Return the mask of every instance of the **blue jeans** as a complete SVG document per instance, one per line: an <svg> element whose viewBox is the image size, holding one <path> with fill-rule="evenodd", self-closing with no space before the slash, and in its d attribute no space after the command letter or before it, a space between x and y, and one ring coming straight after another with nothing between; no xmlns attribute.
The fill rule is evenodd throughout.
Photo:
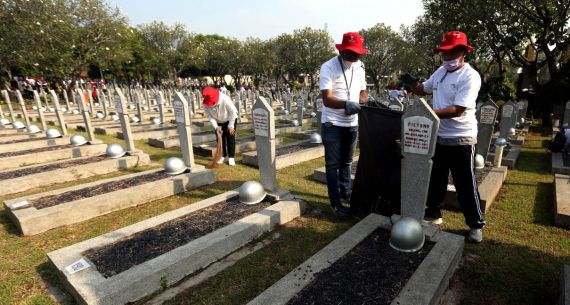
<svg viewBox="0 0 570 305"><path fill-rule="evenodd" d="M325 151L326 175L328 193L330 202L333 206L341 204L341 198L348 199L351 193L351 165L356 146L356 141L358 133L358 127L341 127L328 124L328 127L326 123L322 125L322 138Z"/></svg>

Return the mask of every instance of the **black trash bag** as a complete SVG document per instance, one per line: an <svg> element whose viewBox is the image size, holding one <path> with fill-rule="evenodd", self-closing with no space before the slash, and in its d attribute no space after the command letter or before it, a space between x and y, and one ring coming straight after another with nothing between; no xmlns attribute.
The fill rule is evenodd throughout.
<svg viewBox="0 0 570 305"><path fill-rule="evenodd" d="M549 145L549 150L552 152L560 152L564 149L566 140L565 132L569 132L567 130L563 129L560 130L560 131L556 133L552 141Z"/></svg>
<svg viewBox="0 0 570 305"><path fill-rule="evenodd" d="M387 216L394 214L400 214L400 197L401 155L400 146L397 141L401 136L401 120L402 112L379 108L363 106L359 114L359 139L360 153L350 201L351 205L351 211L355 216L363 218L372 212Z"/></svg>

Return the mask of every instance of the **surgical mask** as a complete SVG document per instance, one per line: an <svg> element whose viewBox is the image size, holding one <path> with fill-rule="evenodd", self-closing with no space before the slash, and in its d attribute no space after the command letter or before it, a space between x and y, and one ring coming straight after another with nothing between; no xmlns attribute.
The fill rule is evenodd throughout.
<svg viewBox="0 0 570 305"><path fill-rule="evenodd" d="M342 61L343 63L344 69L347 70L352 68L356 68L358 63L358 60L354 62L348 61L347 61L343 59Z"/></svg>
<svg viewBox="0 0 570 305"><path fill-rule="evenodd" d="M460 67L460 60L458 57L457 59L451 60L443 61L442 66L448 71L453 71Z"/></svg>

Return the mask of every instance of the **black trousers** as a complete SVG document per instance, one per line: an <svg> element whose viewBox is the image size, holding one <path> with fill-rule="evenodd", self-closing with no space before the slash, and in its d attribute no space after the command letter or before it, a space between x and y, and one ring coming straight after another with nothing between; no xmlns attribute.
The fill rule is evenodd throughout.
<svg viewBox="0 0 570 305"><path fill-rule="evenodd" d="M228 122L222 123L218 123L218 124L222 129L222 140L223 156L224 158L229 156L229 158L234 158L235 156L235 150L236 140L235 142L236 137L235 134L233 135L230 134L228 128L229 124L229 120ZM234 128L237 133L237 118L234 123Z"/></svg>
<svg viewBox="0 0 570 305"><path fill-rule="evenodd" d="M426 216L437 218L441 217L441 210L447 189L449 172L451 172L456 190L458 201L465 218L467 225L471 228L482 228L485 224L484 217L482 212L475 174L475 145L469 145L449 146L437 144L433 161L433 165L431 175L427 203Z"/></svg>

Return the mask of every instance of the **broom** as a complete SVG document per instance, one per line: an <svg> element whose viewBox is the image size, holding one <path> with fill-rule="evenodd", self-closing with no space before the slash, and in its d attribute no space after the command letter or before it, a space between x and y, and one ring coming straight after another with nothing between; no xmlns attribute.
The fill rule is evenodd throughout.
<svg viewBox="0 0 570 305"><path fill-rule="evenodd" d="M221 132L217 132L217 143L216 150L212 152L212 160L208 166L206 167L211 168L215 168L219 165L218 162L221 159L222 155L222 136Z"/></svg>

